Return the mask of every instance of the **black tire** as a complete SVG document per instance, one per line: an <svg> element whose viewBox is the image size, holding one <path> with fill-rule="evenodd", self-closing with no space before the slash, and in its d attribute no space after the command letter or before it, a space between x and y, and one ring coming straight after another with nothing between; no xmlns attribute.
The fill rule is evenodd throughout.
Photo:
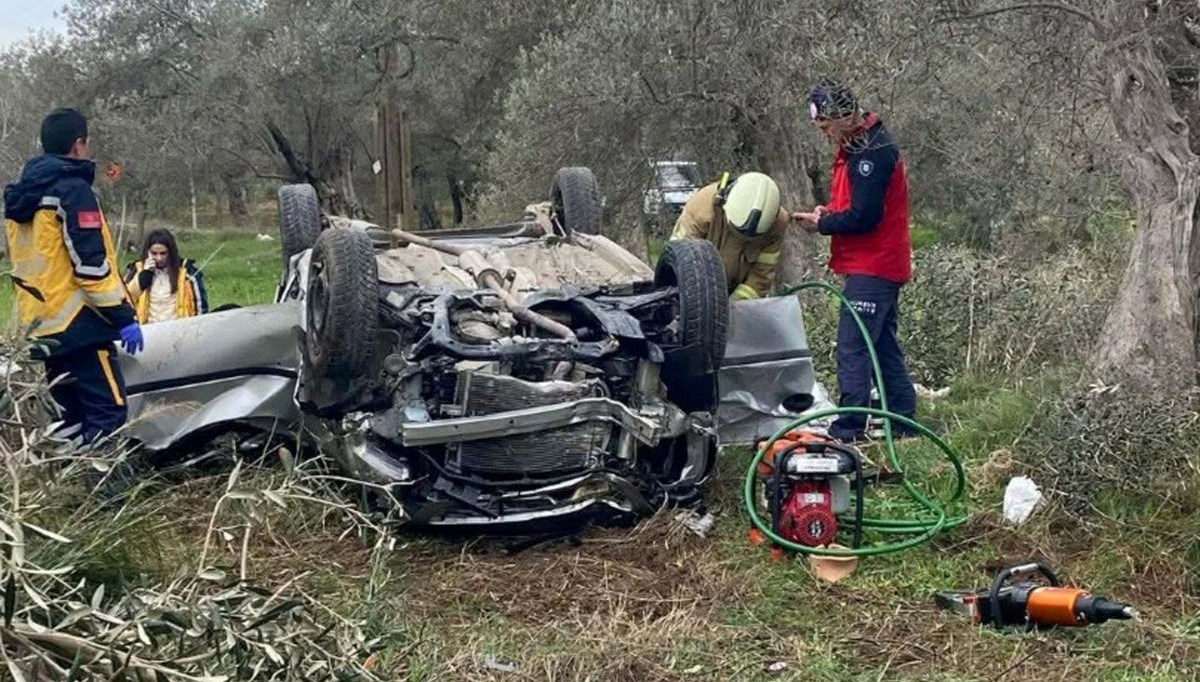
<svg viewBox="0 0 1200 682"><path fill-rule="evenodd" d="M281 186L278 191L278 197L281 245L285 264L295 255L313 247L321 230L320 206L315 188L308 184L291 184Z"/></svg>
<svg viewBox="0 0 1200 682"><path fill-rule="evenodd" d="M558 170L551 191L552 210L567 234L575 232L592 235L602 235L602 210L600 188L593 173L588 167L566 167Z"/></svg>
<svg viewBox="0 0 1200 682"><path fill-rule="evenodd" d="M323 231L316 240L310 264L308 290L306 298L307 316L307 360L317 375L347 381L361 376L370 365L378 321L378 273L371 238L363 230L338 228Z"/></svg>
<svg viewBox="0 0 1200 682"><path fill-rule="evenodd" d="M714 411L717 402L716 375L722 364L725 350L729 308L724 268L717 248L707 240L685 239L668 242L657 263L655 281L658 286L677 286L679 299L679 324L678 349L667 353L662 375L670 399L687 412Z"/></svg>

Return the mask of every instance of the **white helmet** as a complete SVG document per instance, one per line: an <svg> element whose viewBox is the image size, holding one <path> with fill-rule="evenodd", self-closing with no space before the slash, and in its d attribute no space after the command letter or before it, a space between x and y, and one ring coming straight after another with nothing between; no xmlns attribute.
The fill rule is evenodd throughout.
<svg viewBox="0 0 1200 682"><path fill-rule="evenodd" d="M748 172L737 177L724 193L723 210L730 225L747 237L756 237L767 233L776 220L780 205L780 194L777 184L767 175L757 172Z"/></svg>

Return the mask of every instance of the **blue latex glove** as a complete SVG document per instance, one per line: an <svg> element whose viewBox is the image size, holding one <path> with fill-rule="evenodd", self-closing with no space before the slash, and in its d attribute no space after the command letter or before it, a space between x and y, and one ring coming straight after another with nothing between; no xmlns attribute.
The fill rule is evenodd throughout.
<svg viewBox="0 0 1200 682"><path fill-rule="evenodd" d="M121 343L123 348L128 354L133 355L144 349L144 338L139 324L135 322L127 326L120 330Z"/></svg>

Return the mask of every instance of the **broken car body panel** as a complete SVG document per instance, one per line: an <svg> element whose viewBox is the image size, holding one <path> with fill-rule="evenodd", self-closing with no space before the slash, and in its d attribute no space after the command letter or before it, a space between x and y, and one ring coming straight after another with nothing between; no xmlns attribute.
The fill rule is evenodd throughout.
<svg viewBox="0 0 1200 682"><path fill-rule="evenodd" d="M732 302L730 310L730 327L726 350L718 381L720 400L717 419L720 443L724 445L752 445L768 437L782 426L808 411L833 407L816 379L799 297L793 295Z"/></svg>
<svg viewBox="0 0 1200 682"><path fill-rule="evenodd" d="M152 450L162 450L209 431L239 425L263 430L287 429L301 416L293 398L299 363L295 332L301 306L294 300L279 303L236 309L144 326L145 349L135 356L120 354L120 365L126 383L129 413L127 433Z"/></svg>

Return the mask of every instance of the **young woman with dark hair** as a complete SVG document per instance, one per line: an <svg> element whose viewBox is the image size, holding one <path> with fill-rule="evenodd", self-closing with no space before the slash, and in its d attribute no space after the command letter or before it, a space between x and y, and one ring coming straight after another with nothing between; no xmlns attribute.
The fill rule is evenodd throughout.
<svg viewBox="0 0 1200 682"><path fill-rule="evenodd" d="M138 321L143 324L165 321L208 313L208 301L202 273L191 260L182 259L176 241L170 230L158 229L148 235L139 262L131 264L127 272L127 285L134 302Z"/></svg>

